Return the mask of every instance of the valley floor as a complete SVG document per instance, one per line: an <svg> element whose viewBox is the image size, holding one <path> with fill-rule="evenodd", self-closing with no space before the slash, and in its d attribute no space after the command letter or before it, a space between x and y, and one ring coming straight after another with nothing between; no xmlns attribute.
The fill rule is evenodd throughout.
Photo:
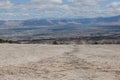
<svg viewBox="0 0 120 80"><path fill-rule="evenodd" d="M0 80L120 80L120 45L52 45L28 44L0 44Z"/></svg>

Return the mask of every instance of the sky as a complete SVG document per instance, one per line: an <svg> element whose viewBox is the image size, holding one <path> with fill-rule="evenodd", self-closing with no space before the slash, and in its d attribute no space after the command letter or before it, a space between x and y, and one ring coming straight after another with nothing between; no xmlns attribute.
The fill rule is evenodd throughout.
<svg viewBox="0 0 120 80"><path fill-rule="evenodd" d="M42 19L61 18L85 18L102 17L106 17L120 15L120 0L0 0L0 20L12 20L29 19L34 19L32 18Z"/></svg>

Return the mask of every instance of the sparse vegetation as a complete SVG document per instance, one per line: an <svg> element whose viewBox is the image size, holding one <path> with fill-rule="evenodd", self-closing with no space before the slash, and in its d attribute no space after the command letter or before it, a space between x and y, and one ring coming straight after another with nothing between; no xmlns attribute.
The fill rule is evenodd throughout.
<svg viewBox="0 0 120 80"><path fill-rule="evenodd" d="M53 41L53 44L57 45L59 43L57 41Z"/></svg>
<svg viewBox="0 0 120 80"><path fill-rule="evenodd" d="M17 41L7 40L0 39L0 43L19 43Z"/></svg>
<svg viewBox="0 0 120 80"><path fill-rule="evenodd" d="M54 45L58 44L56 45L61 44L74 44L72 43L81 44L97 44L95 45L100 44L120 44L120 37L111 37L107 36L107 37L102 36L100 37L86 37L72 38L56 38L44 39L40 39L34 40L34 39L29 41L29 40L24 41L20 41L22 44L22 42L25 43L31 44L29 43L38 44L45 44L43 43L48 44L56 44Z"/></svg>

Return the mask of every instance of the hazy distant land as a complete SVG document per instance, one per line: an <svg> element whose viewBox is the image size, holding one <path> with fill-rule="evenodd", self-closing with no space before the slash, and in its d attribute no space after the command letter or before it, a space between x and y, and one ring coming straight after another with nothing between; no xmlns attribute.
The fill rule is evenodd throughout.
<svg viewBox="0 0 120 80"><path fill-rule="evenodd" d="M120 16L115 16L111 17L105 17L93 18L73 19L39 19L21 20L10 20L6 21L4 20L0 20L0 39L13 41L21 43L50 43L50 44L54 42L55 41L57 41L58 44L68 44L72 43L83 44L83 43L90 44L120 44Z"/></svg>

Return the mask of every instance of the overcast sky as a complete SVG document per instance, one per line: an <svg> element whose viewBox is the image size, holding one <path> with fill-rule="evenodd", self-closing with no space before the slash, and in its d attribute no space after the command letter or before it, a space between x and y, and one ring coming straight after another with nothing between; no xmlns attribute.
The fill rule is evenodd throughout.
<svg viewBox="0 0 120 80"><path fill-rule="evenodd" d="M0 0L0 20L3 19L27 19L36 18L40 19L47 18L79 18L96 17L104 17L111 16L120 15L120 0Z"/></svg>

